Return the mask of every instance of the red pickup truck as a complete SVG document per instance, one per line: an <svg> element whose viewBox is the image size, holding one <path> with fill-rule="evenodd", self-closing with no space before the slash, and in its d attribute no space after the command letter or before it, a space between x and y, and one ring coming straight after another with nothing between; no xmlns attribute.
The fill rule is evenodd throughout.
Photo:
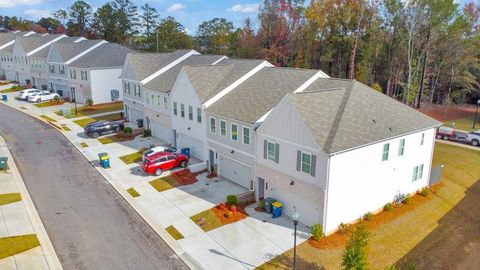
<svg viewBox="0 0 480 270"><path fill-rule="evenodd" d="M437 129L436 138L445 140L454 139L457 137L455 130L455 129L448 127L442 126Z"/></svg>
<svg viewBox="0 0 480 270"><path fill-rule="evenodd" d="M186 155L178 153L163 152L159 152L147 157L146 157L143 163L143 170L148 174L154 174L160 176L163 171L172 169L179 166L184 167L188 166L189 159Z"/></svg>

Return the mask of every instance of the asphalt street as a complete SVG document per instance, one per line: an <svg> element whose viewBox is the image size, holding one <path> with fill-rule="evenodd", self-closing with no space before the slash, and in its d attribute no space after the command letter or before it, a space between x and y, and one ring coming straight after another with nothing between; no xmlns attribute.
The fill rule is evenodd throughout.
<svg viewBox="0 0 480 270"><path fill-rule="evenodd" d="M20 112L0 104L0 133L8 143L13 156L29 192L62 264L65 269L116 269L189 269L185 265L159 236L111 186L69 141L53 127Z"/></svg>

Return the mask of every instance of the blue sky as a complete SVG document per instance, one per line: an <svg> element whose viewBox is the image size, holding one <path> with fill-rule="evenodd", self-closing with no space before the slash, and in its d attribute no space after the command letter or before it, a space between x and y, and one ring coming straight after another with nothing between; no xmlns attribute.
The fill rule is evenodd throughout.
<svg viewBox="0 0 480 270"><path fill-rule="evenodd" d="M201 22L216 17L223 17L227 18L237 26L242 25L245 19L249 17L253 19L257 17L258 6L261 1L250 0L155 0L151 1L139 0L133 0L138 7L147 2L156 8L161 17L172 16L185 26L190 34L195 34L197 27ZM70 6L75 0L60 1L56 0L0 0L0 15L17 16L35 20L48 15L53 11ZM109 1L105 0L86 0L95 9Z"/></svg>

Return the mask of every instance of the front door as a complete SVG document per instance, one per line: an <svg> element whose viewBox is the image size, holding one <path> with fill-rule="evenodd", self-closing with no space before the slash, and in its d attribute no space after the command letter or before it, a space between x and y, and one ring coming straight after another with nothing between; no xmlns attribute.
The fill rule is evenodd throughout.
<svg viewBox="0 0 480 270"><path fill-rule="evenodd" d="M146 117L146 129L150 129L150 121L149 117Z"/></svg>
<svg viewBox="0 0 480 270"><path fill-rule="evenodd" d="M125 120L126 118L129 122L130 120L129 113L129 109L128 105L125 104L124 106L125 108Z"/></svg>
<svg viewBox="0 0 480 270"><path fill-rule="evenodd" d="M258 185L257 194L258 198L257 198L258 200L263 199L264 199L265 184L265 180L262 178L258 178L258 182L257 180Z"/></svg>
<svg viewBox="0 0 480 270"><path fill-rule="evenodd" d="M71 87L70 91L71 91L70 97L71 95L71 100L72 102L76 102L76 94L75 87Z"/></svg>
<svg viewBox="0 0 480 270"><path fill-rule="evenodd" d="M209 168L208 168L211 173L215 173L216 172L215 167L215 162L214 160L215 154L213 150L209 150Z"/></svg>

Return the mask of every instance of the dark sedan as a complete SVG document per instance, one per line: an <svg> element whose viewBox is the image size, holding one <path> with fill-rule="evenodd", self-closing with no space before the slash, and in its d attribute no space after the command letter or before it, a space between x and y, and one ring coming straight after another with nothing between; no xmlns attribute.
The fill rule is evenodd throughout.
<svg viewBox="0 0 480 270"><path fill-rule="evenodd" d="M89 136L87 137L97 138L102 135L113 133L117 133L124 129L124 125L122 122L118 122L102 120L103 121L98 121L88 124L84 129L85 135Z"/></svg>

